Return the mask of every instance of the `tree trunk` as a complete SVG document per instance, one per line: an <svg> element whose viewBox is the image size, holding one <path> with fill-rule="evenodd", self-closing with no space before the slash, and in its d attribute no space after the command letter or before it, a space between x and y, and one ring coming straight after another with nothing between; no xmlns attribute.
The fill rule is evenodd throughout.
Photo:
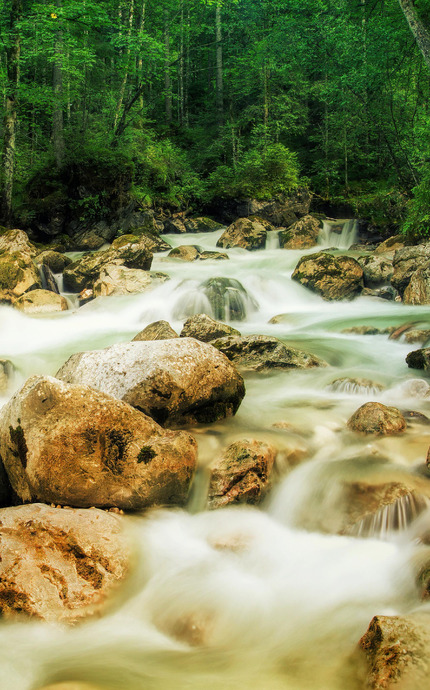
<svg viewBox="0 0 430 690"><path fill-rule="evenodd" d="M223 63L222 40L221 9L219 2L216 6L215 22L216 44L216 103L218 126L221 127L224 121L223 86Z"/></svg>
<svg viewBox="0 0 430 690"><path fill-rule="evenodd" d="M172 120L172 96L171 87L170 64L170 42L169 19L168 11L166 8L165 13L164 33L165 55L164 77L165 87L165 111L166 123L170 124Z"/></svg>
<svg viewBox="0 0 430 690"><path fill-rule="evenodd" d="M52 136L54 152L57 167L61 168L64 162L65 149L64 136L63 107L62 99L63 91L63 75L62 71L63 53L63 32L60 24L56 34L54 51L55 55L55 60L53 66L53 86L54 104L52 124ZM60 8L62 7L62 0L57 0Z"/></svg>
<svg viewBox="0 0 430 690"><path fill-rule="evenodd" d="M16 143L17 113L17 93L19 82L19 64L21 44L19 32L17 26L21 16L22 10L21 0L12 0L10 15L10 42L6 49L7 65L7 77L4 124L3 164L4 174L4 183L2 205L6 224L10 223L12 215L12 202L14 178Z"/></svg>
<svg viewBox="0 0 430 690"><path fill-rule="evenodd" d="M143 0L141 8L140 18L138 30L139 36L141 40L145 25L146 0ZM139 84L142 81L143 67L142 48L140 48L139 51L137 66L137 80ZM139 119L140 127L143 128L143 112L144 104L143 93L141 93L139 100Z"/></svg>
<svg viewBox="0 0 430 690"><path fill-rule="evenodd" d="M430 71L430 34L419 17L414 6L413 0L398 0L403 13L407 21L416 43L421 52L428 70Z"/></svg>
<svg viewBox="0 0 430 690"><path fill-rule="evenodd" d="M130 0L130 5L128 22L127 37L128 41L126 51L126 58L123 78L121 83L114 119L113 128L116 130L118 123L123 102L124 96L129 74L130 60L130 55L131 51L130 46L130 40L133 23L134 11L134 0Z"/></svg>

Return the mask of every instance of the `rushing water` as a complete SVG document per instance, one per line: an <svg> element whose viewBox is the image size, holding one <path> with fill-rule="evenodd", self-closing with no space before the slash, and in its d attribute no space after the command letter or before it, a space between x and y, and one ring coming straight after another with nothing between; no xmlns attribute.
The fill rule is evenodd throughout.
<svg viewBox="0 0 430 690"><path fill-rule="evenodd" d="M151 292L123 297L101 298L53 318L30 318L9 307L0 307L1 342L0 357L11 359L17 369L4 403L31 373L54 374L70 354L128 340L153 320L165 319L179 331L187 314L212 310L201 286L211 276L238 280L248 292L246 320L232 324L244 334L268 334L325 358L329 368L247 375L247 394L235 418L196 429L201 469L187 511L155 511L130 518L130 531L136 554L134 570L116 602L102 618L71 629L39 623L3 623L0 627L0 687L9 690L36 690L52 683L82 681L102 690L219 690L243 688L254 690L336 690L361 688L359 673L349 656L374 615L407 612L421 606L415 583L418 530L408 525L419 514L423 531L427 517L425 499L400 499L392 508L357 526L351 537L335 535L343 521L345 487L347 483L405 481L418 490L428 483L424 462L430 441L430 426L413 422L403 436L361 440L346 430L346 420L363 402L374 400L427 414L430 406L430 385L406 367L405 356L414 347L383 334L370 336L341 333L346 327L369 325L384 328L410 322L426 324L430 315L430 307L412 307L367 297L348 303L327 303L290 279L301 252L279 249L275 233L265 251L228 250L229 259L184 263L158 254L152 269L168 273L171 279ZM279 448L277 485L262 508L231 508L205 513L202 492L204 468L225 445L242 437L268 440ZM213 250L220 233L165 237L172 246L189 243ZM291 471L291 449L304 460ZM338 382L345 377L364 379L367 383ZM333 236L328 234L321 242L333 248Z"/></svg>

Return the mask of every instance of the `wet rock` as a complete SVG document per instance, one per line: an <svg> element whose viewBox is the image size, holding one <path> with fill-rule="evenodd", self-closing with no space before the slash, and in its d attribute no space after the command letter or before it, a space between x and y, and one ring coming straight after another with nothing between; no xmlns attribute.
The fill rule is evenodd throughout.
<svg viewBox="0 0 430 690"><path fill-rule="evenodd" d="M405 342L413 344L414 343L419 343L423 344L427 343L430 339L430 329L411 329L405 333Z"/></svg>
<svg viewBox="0 0 430 690"><path fill-rule="evenodd" d="M227 320L234 321L241 321L247 318L249 309L254 309L257 305L254 300L250 297L241 283L237 280L223 277L215 277L207 280L201 286L212 308L215 320L223 321Z"/></svg>
<svg viewBox="0 0 430 690"><path fill-rule="evenodd" d="M184 224L187 232L190 233L194 233L213 232L221 229L223 226L215 221L207 217L200 217L196 218L190 218L185 220Z"/></svg>
<svg viewBox="0 0 430 690"><path fill-rule="evenodd" d="M137 342L115 345L103 350L74 354L60 370L56 376L68 382L85 384L124 400L165 426L178 426L197 423L209 423L235 414L245 393L243 379L230 363L227 358L210 345L191 338L178 338L168 340Z"/></svg>
<svg viewBox="0 0 430 690"><path fill-rule="evenodd" d="M33 258L37 255L38 251L36 247L29 239L27 233L18 229L12 229L0 232L0 253L6 252L7 253L17 253L25 254Z"/></svg>
<svg viewBox="0 0 430 690"><path fill-rule="evenodd" d="M430 257L430 245L424 244L409 247L405 247L396 251L393 260L393 265L394 271L391 283L399 292L403 297L403 295L411 280L413 273L419 269L427 268Z"/></svg>
<svg viewBox="0 0 430 690"><path fill-rule="evenodd" d="M209 342L215 339L224 337L228 335L237 336L241 335L239 331L228 325L215 320L205 314L197 314L187 319L180 334L180 337L191 337L203 342Z"/></svg>
<svg viewBox="0 0 430 690"><path fill-rule="evenodd" d="M102 268L99 279L93 284L93 291L95 296L105 296L122 295L138 293L154 288L169 279L168 275L163 273L146 271L113 264L108 264Z"/></svg>
<svg viewBox="0 0 430 690"><path fill-rule="evenodd" d="M377 393L384 390L384 386L381 384L369 379L364 378L343 377L335 379L326 387L330 390L343 393L360 395Z"/></svg>
<svg viewBox="0 0 430 690"><path fill-rule="evenodd" d="M93 289L94 283L99 279L102 269L109 264L113 264L130 268L145 270L149 270L152 262L152 252L149 248L145 237L140 238L135 242L126 237L120 238L118 244L114 242L110 250L103 252L97 252L85 255L81 258L69 265L64 271L64 288L73 292L80 292L86 288Z"/></svg>
<svg viewBox="0 0 430 690"><path fill-rule="evenodd" d="M246 218L240 218L227 228L217 242L217 246L226 248L239 247L250 251L264 248L266 243L267 231L258 221L253 221Z"/></svg>
<svg viewBox="0 0 430 690"><path fill-rule="evenodd" d="M60 312L68 310L68 304L66 298L58 294L48 290L41 289L37 289L23 295L14 302L14 307L23 312L30 315L47 314L56 312Z"/></svg>
<svg viewBox="0 0 430 690"><path fill-rule="evenodd" d="M80 292L78 296L79 306L80 307L86 304L94 299L95 297L93 290L89 288L86 288Z"/></svg>
<svg viewBox="0 0 430 690"><path fill-rule="evenodd" d="M299 368L304 369L328 365L323 360L309 353L287 346L276 338L262 335L253 335L249 336L228 336L213 340L211 344L225 354L236 365L243 368L258 371L274 369L284 369Z"/></svg>
<svg viewBox="0 0 430 690"><path fill-rule="evenodd" d="M173 329L168 322L161 320L148 325L132 339L132 342L138 341L159 340L165 340L180 337Z"/></svg>
<svg viewBox="0 0 430 690"><path fill-rule="evenodd" d="M409 353L406 358L406 362L409 368L417 369L421 369L425 371L430 371L430 348L423 348L415 350Z"/></svg>
<svg viewBox="0 0 430 690"><path fill-rule="evenodd" d="M220 458L216 459L209 467L210 475L210 481L208 493L208 508L213 509L236 503L259 503L264 494L270 486L270 481L277 450L272 446L264 442L253 440L242 440L234 443L227 447Z"/></svg>
<svg viewBox="0 0 430 690"><path fill-rule="evenodd" d="M94 251L99 249L106 243L105 239L97 234L93 230L89 230L79 235L74 237L75 246L78 251Z"/></svg>
<svg viewBox="0 0 430 690"><path fill-rule="evenodd" d="M375 254L383 254L394 253L395 251L404 247L404 237L401 235L396 235L388 238L379 244L374 251Z"/></svg>
<svg viewBox="0 0 430 690"><path fill-rule="evenodd" d="M7 253L0 254L0 302L12 302L25 293L31 290L37 289L42 287L41 280L39 272L30 255L16 251Z"/></svg>
<svg viewBox="0 0 430 690"><path fill-rule="evenodd" d="M204 251L200 253L199 260L228 260L229 256L226 254L221 252L211 251Z"/></svg>
<svg viewBox="0 0 430 690"><path fill-rule="evenodd" d="M355 326L342 329L341 333L347 334L366 335L376 335L381 334L386 332L385 330L377 327L371 326L364 325L360 326Z"/></svg>
<svg viewBox="0 0 430 690"><path fill-rule="evenodd" d="M430 304L430 267L427 265L417 269L412 275L408 284L404 291L403 298L403 303L408 304L419 305Z"/></svg>
<svg viewBox="0 0 430 690"><path fill-rule="evenodd" d="M52 377L32 376L3 409L0 421L0 454L10 482L16 494L22 502L43 502L79 507L115 507L126 510L139 510L156 505L182 505L186 500L196 461L196 443L188 433L165 430L148 417L124 402L86 386L67 384Z"/></svg>
<svg viewBox="0 0 430 690"><path fill-rule="evenodd" d="M353 431L369 434L385 435L389 435L401 433L406 430L406 422L402 414L397 408L389 407L377 402L370 402L361 406L350 418L347 423L348 427Z"/></svg>
<svg viewBox="0 0 430 690"><path fill-rule="evenodd" d="M181 245L169 251L168 258L173 258L178 259L184 261L193 261L197 260L200 256L200 248L194 245Z"/></svg>
<svg viewBox="0 0 430 690"><path fill-rule="evenodd" d="M158 234L132 235L121 235L112 242L111 249L120 249L127 245L136 245L145 246L150 252L161 252L170 250L171 246L161 238Z"/></svg>
<svg viewBox="0 0 430 690"><path fill-rule="evenodd" d="M57 282L50 268L47 265L43 264L39 266L43 289L59 294L59 290Z"/></svg>
<svg viewBox="0 0 430 690"><path fill-rule="evenodd" d="M306 215L287 229L279 231L279 243L281 248L288 249L304 249L313 247L317 244L320 228L320 224L319 220L310 215Z"/></svg>
<svg viewBox="0 0 430 690"><path fill-rule="evenodd" d="M13 363L9 360L4 359L0 359L0 393L4 392L8 389L10 381L14 373L14 368Z"/></svg>
<svg viewBox="0 0 430 690"><path fill-rule="evenodd" d="M44 265L48 266L53 273L62 273L65 268L72 263L72 259L59 252L50 250L45 250L36 256L35 261L38 265Z"/></svg>
<svg viewBox="0 0 430 690"><path fill-rule="evenodd" d="M364 296L376 297L380 299L388 300L389 301L400 300L399 294L397 290L391 286L384 286L378 289L364 288L361 294Z"/></svg>
<svg viewBox="0 0 430 690"><path fill-rule="evenodd" d="M363 284L363 270L356 260L347 256L333 256L324 252L301 257L292 275L292 279L297 281L302 285L322 296L326 300L351 300L362 292Z"/></svg>
<svg viewBox="0 0 430 690"><path fill-rule="evenodd" d="M180 218L169 218L164 221L164 233L169 234L175 234L186 233L187 229L182 219Z"/></svg>
<svg viewBox="0 0 430 690"><path fill-rule="evenodd" d="M426 612L403 616L375 616L372 620L368 629L359 642L359 646L356 656L363 659L365 667L365 687L374 690L393 690L400 688L411 690L415 688L426 688L428 684L428 675L427 662L430 651L430 616Z"/></svg>
<svg viewBox="0 0 430 690"><path fill-rule="evenodd" d="M126 576L129 566L129 547L123 533L121 520L118 516L95 509L89 510L58 509L39 504L20 506L0 509L0 536L2 544L2 558L0 562L0 609L2 617L9 618L27 616L52 622L57 621L71 623L100 612Z"/></svg>
<svg viewBox="0 0 430 690"><path fill-rule="evenodd" d="M363 269L363 278L365 287L374 288L389 283L393 275L393 266L391 261L382 256L369 255L359 257L357 261Z"/></svg>

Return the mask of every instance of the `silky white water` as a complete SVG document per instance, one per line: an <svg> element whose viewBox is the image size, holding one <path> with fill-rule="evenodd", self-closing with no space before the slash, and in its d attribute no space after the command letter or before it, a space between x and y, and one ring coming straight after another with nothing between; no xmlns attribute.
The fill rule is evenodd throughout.
<svg viewBox="0 0 430 690"><path fill-rule="evenodd" d="M3 403L32 373L54 374L72 353L126 341L154 320L165 319L179 332L187 315L212 310L201 286L208 278L221 277L239 281L247 292L245 321L231 323L244 334L267 334L323 357L330 366L311 370L247 374L247 394L235 418L193 430L199 445L200 467L188 510L161 510L127 518L135 557L131 574L104 616L73 628L26 622L0 624L0 688L7 690L37 690L52 683L80 680L103 690L246 689L257 690L334 690L362 688L361 672L349 658L374 614L404 613L422 607L415 582L417 537L406 516L402 528L391 534L384 517L379 518L384 530L366 531L366 538L338 535L345 482L366 479L372 482L395 481L428 482L424 463L430 441L430 426L411 421L404 436L360 439L346 429L346 420L362 403L372 400L429 415L430 385L419 373L408 370L404 356L415 347L385 334L370 336L341 333L350 326L375 325L382 328L413 322L422 325L429 321L430 308L409 306L366 297L347 303L327 303L290 279L302 252L278 249L274 236L268 249L260 251L227 250L230 259L186 263L158 254L151 269L168 273L170 280L150 292L122 297L101 298L53 318L31 318L9 307L0 307L0 358L10 359L17 369ZM279 448L276 484L261 508L230 508L208 513L204 511L205 466L229 443L242 438L266 439ZM220 232L207 234L165 237L172 246L192 243L214 251ZM343 376L373 381L376 387L332 384ZM291 448L296 449L303 461L294 469L289 461ZM428 515L420 510L423 526Z"/></svg>

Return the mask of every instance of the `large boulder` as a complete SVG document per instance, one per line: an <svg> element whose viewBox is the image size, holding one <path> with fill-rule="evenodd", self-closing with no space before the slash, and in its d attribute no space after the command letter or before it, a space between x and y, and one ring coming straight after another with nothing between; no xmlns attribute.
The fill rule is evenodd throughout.
<svg viewBox="0 0 430 690"><path fill-rule="evenodd" d="M178 217L172 217L164 220L164 227L163 232L169 234L179 234L186 233L187 229L182 218Z"/></svg>
<svg viewBox="0 0 430 690"><path fill-rule="evenodd" d="M236 503L259 503L270 485L271 476L276 456L276 448L264 442L255 440L244 440L235 442L226 448L221 456L213 461L209 466L210 478L208 493L208 508L213 509Z"/></svg>
<svg viewBox="0 0 430 690"><path fill-rule="evenodd" d="M426 371L430 371L430 348L423 348L416 350L409 353L406 358L406 362L409 368L417 369L421 369Z"/></svg>
<svg viewBox="0 0 430 690"><path fill-rule="evenodd" d="M221 224L207 217L199 217L195 218L190 218L185 220L184 224L187 232L190 233L196 233L211 232L219 230L223 227Z"/></svg>
<svg viewBox="0 0 430 690"><path fill-rule="evenodd" d="M52 622L58 621L72 623L92 615L100 613L125 577L129 569L130 547L124 535L120 516L99 510L82 510L53 508L40 504L34 504L0 509L0 536L2 547L0 566L0 610L2 617L9 618L25 615Z"/></svg>
<svg viewBox="0 0 430 690"><path fill-rule="evenodd" d="M167 321L161 320L160 321L154 322L150 324L136 335L132 340L132 342L138 341L165 340L180 337L173 329Z"/></svg>
<svg viewBox="0 0 430 690"><path fill-rule="evenodd" d="M361 406L349 419L347 423L348 427L353 431L367 434L388 435L402 433L406 428L406 422L404 417L400 411L394 407L389 407L377 402L368 402Z"/></svg>
<svg viewBox="0 0 430 690"><path fill-rule="evenodd" d="M65 268L72 263L72 259L64 254L56 251L50 250L44 250L35 257L36 264L41 265L48 266L50 270L54 273L62 273Z"/></svg>
<svg viewBox="0 0 430 690"><path fill-rule="evenodd" d="M266 243L267 231L265 227L257 221L244 218L240 218L230 225L221 236L217 242L217 246L225 248L238 247L249 250L264 249Z"/></svg>
<svg viewBox="0 0 430 690"><path fill-rule="evenodd" d="M256 216L271 223L274 226L288 227L295 222L301 217L309 213L311 201L311 194L307 188L303 187L297 189L289 194L282 194L271 200L267 201L261 201L254 199L216 199L213 203L213 211L216 216L222 218L223 221L230 223L240 217L245 217Z"/></svg>
<svg viewBox="0 0 430 690"><path fill-rule="evenodd" d="M148 417L125 403L86 386L70 385L51 377L32 376L3 409L0 421L0 454L13 490L22 502L41 502L82 507L115 507L128 510L140 510L154 505L183 504L186 500L196 461L196 443L188 433L165 430Z"/></svg>
<svg viewBox="0 0 430 690"><path fill-rule="evenodd" d="M404 291L403 300L405 304L419 305L430 304L430 266L426 265L419 268L412 274L409 282Z"/></svg>
<svg viewBox="0 0 430 690"><path fill-rule="evenodd" d="M313 247L318 243L318 239L320 228L320 221L309 214L292 224L288 229L279 231L279 244L281 248L288 249L305 249Z"/></svg>
<svg viewBox="0 0 430 690"><path fill-rule="evenodd" d="M17 252L25 254L33 258L37 255L38 250L34 244L29 239L27 233L18 229L11 229L0 233L0 253L6 252L11 253Z"/></svg>
<svg viewBox="0 0 430 690"><path fill-rule="evenodd" d="M305 287L320 295L326 300L350 300L360 294L363 288L363 270L356 260L347 256L334 256L325 252L319 252L301 258L291 277Z"/></svg>
<svg viewBox="0 0 430 690"><path fill-rule="evenodd" d="M48 314L56 312L60 312L68 310L68 304L66 298L52 291L41 289L37 289L24 294L14 302L14 307L19 310L27 314L32 315Z"/></svg>
<svg viewBox="0 0 430 690"><path fill-rule="evenodd" d="M107 264L101 269L100 276L93 286L93 291L95 296L106 296L131 294L143 292L161 284L170 278L168 275L163 273L146 271L140 269L128 268L124 266L112 264Z"/></svg>
<svg viewBox="0 0 430 690"><path fill-rule="evenodd" d="M372 288L377 287L389 283L393 275L393 268L392 261L383 256L368 255L359 257L357 260L363 270L364 286Z"/></svg>
<svg viewBox="0 0 430 690"><path fill-rule="evenodd" d="M401 248L395 252L393 260L393 266L394 272L390 283L397 289L402 296L410 282L413 273L419 269L427 267L430 259L430 244L422 244L414 246Z"/></svg>
<svg viewBox="0 0 430 690"><path fill-rule="evenodd" d="M246 319L249 311L257 306L255 301L250 297L242 284L237 280L225 277L212 277L205 281L201 286L203 292L207 298L211 306L215 319L222 321L228 320L233 321L241 321Z"/></svg>
<svg viewBox="0 0 430 690"><path fill-rule="evenodd" d="M364 681L363 686L371 690L395 690L400 687L409 690L417 688L428 689L428 659L430 652L430 618L427 611L404 616L375 616L372 620L367 631L360 640L355 658L364 664Z"/></svg>
<svg viewBox="0 0 430 690"><path fill-rule="evenodd" d="M80 292L87 288L91 289L100 275L101 270L105 264L110 263L106 252L95 252L86 254L66 267L64 271L64 288L72 292Z"/></svg>
<svg viewBox="0 0 430 690"><path fill-rule="evenodd" d="M115 345L102 350L74 354L58 372L57 377L70 383L85 384L112 395L129 403L165 426L179 426L197 423L209 423L236 413L245 392L243 379L226 357L210 345L191 338L177 338L168 340L135 342Z"/></svg>
<svg viewBox="0 0 430 690"><path fill-rule="evenodd" d="M168 253L168 258L176 259L189 262L194 261L198 259L200 255L200 247L193 245L181 245L174 248Z"/></svg>
<svg viewBox="0 0 430 690"><path fill-rule="evenodd" d="M213 340L211 344L225 354L236 365L243 368L258 371L274 369L288 369L297 368L304 369L328 365L323 360L313 355L286 345L276 338L263 335L252 335L248 336L227 336Z"/></svg>
<svg viewBox="0 0 430 690"><path fill-rule="evenodd" d="M161 238L158 234L154 233L155 234L133 234L121 235L112 242L111 249L114 250L123 248L127 245L144 246L152 252L163 252L171 249L171 246Z"/></svg>
<svg viewBox="0 0 430 690"><path fill-rule="evenodd" d="M229 335L234 336L239 336L241 335L239 331L228 325L215 320L203 313L189 317L185 322L179 337L191 337L203 342L209 342L217 338L222 338Z"/></svg>
<svg viewBox="0 0 430 690"><path fill-rule="evenodd" d="M37 289L42 287L41 278L38 270L30 255L19 251L0 253L0 301L11 302L25 293L31 290Z"/></svg>

